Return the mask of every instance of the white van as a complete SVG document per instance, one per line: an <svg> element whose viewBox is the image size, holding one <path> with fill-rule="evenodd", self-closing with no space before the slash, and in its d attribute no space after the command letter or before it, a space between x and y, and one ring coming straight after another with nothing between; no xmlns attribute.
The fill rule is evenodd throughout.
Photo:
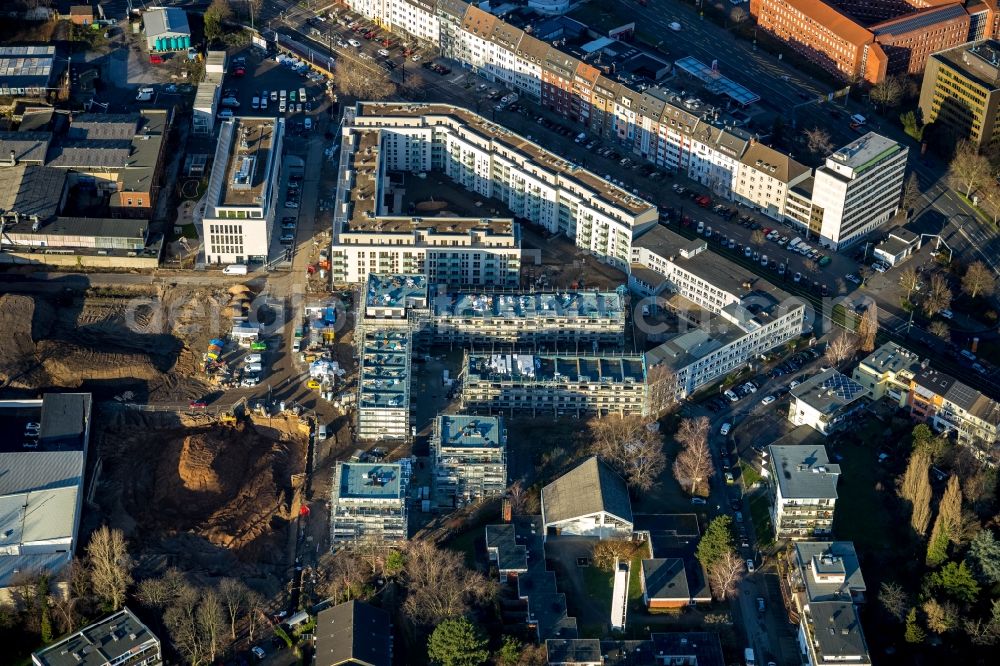
<svg viewBox="0 0 1000 666"><path fill-rule="evenodd" d="M234 264L226 266L223 270L224 275L247 275L248 271L246 264Z"/></svg>
<svg viewBox="0 0 1000 666"><path fill-rule="evenodd" d="M303 126L305 131L312 131L313 127L312 117L306 117L303 121Z"/></svg>
<svg viewBox="0 0 1000 666"><path fill-rule="evenodd" d="M284 102L287 98L287 90L282 90L281 89L279 99Z"/></svg>
<svg viewBox="0 0 1000 666"><path fill-rule="evenodd" d="M306 89L303 87L301 88L300 88L298 92L299 100L300 101L304 103L307 99L306 93Z"/></svg>
<svg viewBox="0 0 1000 666"><path fill-rule="evenodd" d="M247 373L254 374L261 373L263 370L261 363L251 363L244 366L244 371Z"/></svg>
<svg viewBox="0 0 1000 666"><path fill-rule="evenodd" d="M260 108L260 98L256 96L253 96L251 104L251 108L255 110Z"/></svg>
<svg viewBox="0 0 1000 666"><path fill-rule="evenodd" d="M317 434L317 438L321 440L326 440L329 436L328 424L318 424Z"/></svg>
<svg viewBox="0 0 1000 666"><path fill-rule="evenodd" d="M259 354L248 354L244 359L244 363L247 365L260 364L262 363L262 356Z"/></svg>
<svg viewBox="0 0 1000 666"><path fill-rule="evenodd" d="M787 248L791 250L795 249L798 245L802 242L800 237L795 237L787 244Z"/></svg>
<svg viewBox="0 0 1000 666"><path fill-rule="evenodd" d="M223 109L216 115L221 119L230 119L234 117L234 112L230 109Z"/></svg>
<svg viewBox="0 0 1000 666"><path fill-rule="evenodd" d="M860 125L864 125L866 122L866 117L860 114L853 114L850 119L854 123Z"/></svg>
<svg viewBox="0 0 1000 666"><path fill-rule="evenodd" d="M155 93L154 89L150 87L143 87L139 89L136 98L137 101L148 101L152 99Z"/></svg>

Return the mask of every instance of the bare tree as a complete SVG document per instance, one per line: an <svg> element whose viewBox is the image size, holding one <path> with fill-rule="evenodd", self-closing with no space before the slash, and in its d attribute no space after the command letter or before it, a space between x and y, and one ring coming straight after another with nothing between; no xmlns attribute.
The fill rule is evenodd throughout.
<svg viewBox="0 0 1000 666"><path fill-rule="evenodd" d="M729 18L735 25L739 25L746 21L749 15L746 9L741 6L736 6L730 11Z"/></svg>
<svg viewBox="0 0 1000 666"><path fill-rule="evenodd" d="M263 612L265 601L261 594L253 590L249 590L246 595L244 602L247 612L246 616L247 618L248 640L253 644L256 629L261 618L265 620Z"/></svg>
<svg viewBox="0 0 1000 666"><path fill-rule="evenodd" d="M349 551L341 551L334 554L327 554L322 557L317 566L318 581L317 590L322 594L339 602L349 601L358 598L363 594L365 586L371 577L365 564L353 553Z"/></svg>
<svg viewBox="0 0 1000 666"><path fill-rule="evenodd" d="M946 278L940 274L936 274L931 277L929 289L924 301L924 310L928 316L932 316L944 310L949 308L952 298L952 293Z"/></svg>
<svg viewBox="0 0 1000 666"><path fill-rule="evenodd" d="M143 605L153 608L161 609L166 607L173 599L174 595L170 589L167 581L160 577L143 579L137 586L136 596Z"/></svg>
<svg viewBox="0 0 1000 666"><path fill-rule="evenodd" d="M609 570L613 570L617 561L622 560L629 560L635 552L636 546L632 541L620 539L603 539L594 544L592 556L594 564L602 569Z"/></svg>
<svg viewBox="0 0 1000 666"><path fill-rule="evenodd" d="M929 469L931 465L930 455L923 449L915 449L911 455L900 486L900 496L909 503L911 510L911 525L916 533L921 536L925 536L931 519L931 512L930 503L932 496L932 491L929 481Z"/></svg>
<svg viewBox="0 0 1000 666"><path fill-rule="evenodd" d="M185 600L171 605L165 612L163 620L174 646L187 660L192 666L196 666L204 660L206 652L204 643L197 619L197 600L198 590L188 587L192 594L185 594Z"/></svg>
<svg viewBox="0 0 1000 666"><path fill-rule="evenodd" d="M1000 184L994 179L986 179L980 187L979 192L981 200L987 204L988 211L992 218L994 225L1000 224Z"/></svg>
<svg viewBox="0 0 1000 666"><path fill-rule="evenodd" d="M889 581L883 581L880 586L878 597L879 601L885 610L894 618L899 622L903 622L909 609L909 602L908 597L903 587L897 583Z"/></svg>
<svg viewBox="0 0 1000 666"><path fill-rule="evenodd" d="M647 490L651 488L666 465L666 460L661 437L656 427L656 422L638 417L621 417L611 416L592 420L588 425L591 435L591 452L607 462L620 473L630 487L641 490Z"/></svg>
<svg viewBox="0 0 1000 666"><path fill-rule="evenodd" d="M948 602L940 603L933 599L929 599L923 604L922 608L926 617L926 623L929 629L938 634L944 634L958 627L959 619L959 609L954 603Z"/></svg>
<svg viewBox="0 0 1000 666"><path fill-rule="evenodd" d="M716 598L720 600L728 599L736 589L745 572L745 562L731 549L723 553L709 566L708 575L710 585Z"/></svg>
<svg viewBox="0 0 1000 666"><path fill-rule="evenodd" d="M829 131L819 127L815 127L812 129L806 129L803 133L806 139L807 150L814 155L819 156L823 156L829 154L833 149L833 145Z"/></svg>
<svg viewBox="0 0 1000 666"><path fill-rule="evenodd" d="M930 323L927 330L932 334L940 338L946 342L950 340L950 330L948 326L944 321L937 320Z"/></svg>
<svg viewBox="0 0 1000 666"><path fill-rule="evenodd" d="M919 276L915 268L911 265L907 265L902 268L899 273L899 285L906 290L906 297L908 299L919 283Z"/></svg>
<svg viewBox="0 0 1000 666"><path fill-rule="evenodd" d="M825 353L826 359L835 367L839 366L844 362L852 357L858 348L858 340L856 336L848 332L844 331L828 343Z"/></svg>
<svg viewBox="0 0 1000 666"><path fill-rule="evenodd" d="M864 314L858 323L857 332L859 343L859 347L862 352L869 353L874 351L877 333L879 328L878 317L878 305L873 301L869 303Z"/></svg>
<svg viewBox="0 0 1000 666"><path fill-rule="evenodd" d="M922 195L918 178L915 172L911 172L904 186L901 199L901 207L908 215L910 210L916 206Z"/></svg>
<svg viewBox="0 0 1000 666"><path fill-rule="evenodd" d="M218 652L223 645L222 636L225 629L225 613L217 591L209 587L204 593L198 607L196 617L199 630L207 653L208 661L214 664Z"/></svg>
<svg viewBox="0 0 1000 666"><path fill-rule="evenodd" d="M714 472L714 467L708 445L708 435L710 424L706 416L693 419L684 419L680 423L674 437L681 445L681 449L674 461L673 470L674 477L682 486L686 486L690 494L695 495L700 491L702 482L706 482Z"/></svg>
<svg viewBox="0 0 1000 666"><path fill-rule="evenodd" d="M886 78L872 87L869 94L873 103L884 108L897 106L901 100L904 92L904 87L902 81L897 77L891 76Z"/></svg>
<svg viewBox="0 0 1000 666"><path fill-rule="evenodd" d="M111 608L117 611L124 604L127 588L133 581L131 573L133 566L132 560L128 553L124 535L120 529L112 529L105 525L94 532L87 547L87 552L91 583L95 594Z"/></svg>
<svg viewBox="0 0 1000 666"><path fill-rule="evenodd" d="M373 66L369 67L354 65L338 64L335 70L335 84L342 93L363 100L380 100L392 96L396 91L396 86L381 68Z"/></svg>
<svg viewBox="0 0 1000 666"><path fill-rule="evenodd" d="M408 591L403 607L404 614L415 624L430 626L449 618L463 615L469 611L472 603L491 599L495 595L496 587L493 581L487 579L478 572L467 569L460 553L449 550L440 550L430 541L410 541L406 547L405 581Z"/></svg>
<svg viewBox="0 0 1000 666"><path fill-rule="evenodd" d="M956 185L964 190L966 197L971 197L973 191L989 180L991 176L991 166L988 159L979 153L975 145L967 140L960 140L957 145L954 156L949 166L949 176Z"/></svg>
<svg viewBox="0 0 1000 666"><path fill-rule="evenodd" d="M962 279L962 290L973 299L980 295L987 296L992 295L996 288L996 278L990 269L981 261L978 260L971 263L968 267Z"/></svg>
<svg viewBox="0 0 1000 666"><path fill-rule="evenodd" d="M224 606L229 619L231 638L234 642L236 639L236 626L244 606L247 595L249 591L247 587L242 581L232 578L224 578L219 583L219 595Z"/></svg>
<svg viewBox="0 0 1000 666"><path fill-rule="evenodd" d="M372 540L364 542L354 549L354 553L365 566L370 575L374 577L382 574L389 548L387 543L382 538L377 538Z"/></svg>

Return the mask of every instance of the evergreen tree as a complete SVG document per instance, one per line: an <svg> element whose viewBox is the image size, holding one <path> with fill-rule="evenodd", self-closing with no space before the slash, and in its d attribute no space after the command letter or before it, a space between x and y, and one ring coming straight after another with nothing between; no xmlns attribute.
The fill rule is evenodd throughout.
<svg viewBox="0 0 1000 666"><path fill-rule="evenodd" d="M906 642L914 644L922 643L926 637L926 633L920 626L917 621L916 608L911 608L906 618L904 638Z"/></svg>
<svg viewBox="0 0 1000 666"><path fill-rule="evenodd" d="M465 618L460 618L442 621L435 629L428 640L428 655L432 662L446 666L478 666L483 663L489 658L488 641L477 628Z"/></svg>

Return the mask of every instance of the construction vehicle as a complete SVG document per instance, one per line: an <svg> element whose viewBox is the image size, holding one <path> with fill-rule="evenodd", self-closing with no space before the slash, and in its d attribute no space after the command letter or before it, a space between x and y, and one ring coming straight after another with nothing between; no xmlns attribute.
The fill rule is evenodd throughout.
<svg viewBox="0 0 1000 666"><path fill-rule="evenodd" d="M231 409L219 415L219 423L223 425L236 425L239 417L246 414L248 410L247 405L247 398L244 397L234 403Z"/></svg>
<svg viewBox="0 0 1000 666"><path fill-rule="evenodd" d="M307 382L307 388L313 390L317 390L321 388L321 383L314 379L312 379Z"/></svg>

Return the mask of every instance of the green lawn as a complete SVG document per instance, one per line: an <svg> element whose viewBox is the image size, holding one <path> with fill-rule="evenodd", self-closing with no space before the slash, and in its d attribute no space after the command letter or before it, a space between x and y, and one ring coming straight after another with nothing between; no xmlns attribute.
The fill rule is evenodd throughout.
<svg viewBox="0 0 1000 666"><path fill-rule="evenodd" d="M595 566L589 566L582 570L583 583L587 594L593 603L605 608L610 612L614 580L612 572L607 571Z"/></svg>
<svg viewBox="0 0 1000 666"><path fill-rule="evenodd" d="M753 521L755 538L759 548L766 549L770 547L774 542L774 529L771 519L769 501L766 493L761 493L752 497L749 501L749 508L751 520Z"/></svg>
<svg viewBox="0 0 1000 666"><path fill-rule="evenodd" d="M877 450L874 446L843 444L836 449L840 456L841 475L839 480L833 530L838 539L854 541L859 551L883 550L891 540L893 525L885 500L876 488L880 481L879 473L882 468L876 463ZM862 442L876 442L880 439L863 437ZM888 487L890 493L893 486L890 482L883 482L883 487Z"/></svg>

